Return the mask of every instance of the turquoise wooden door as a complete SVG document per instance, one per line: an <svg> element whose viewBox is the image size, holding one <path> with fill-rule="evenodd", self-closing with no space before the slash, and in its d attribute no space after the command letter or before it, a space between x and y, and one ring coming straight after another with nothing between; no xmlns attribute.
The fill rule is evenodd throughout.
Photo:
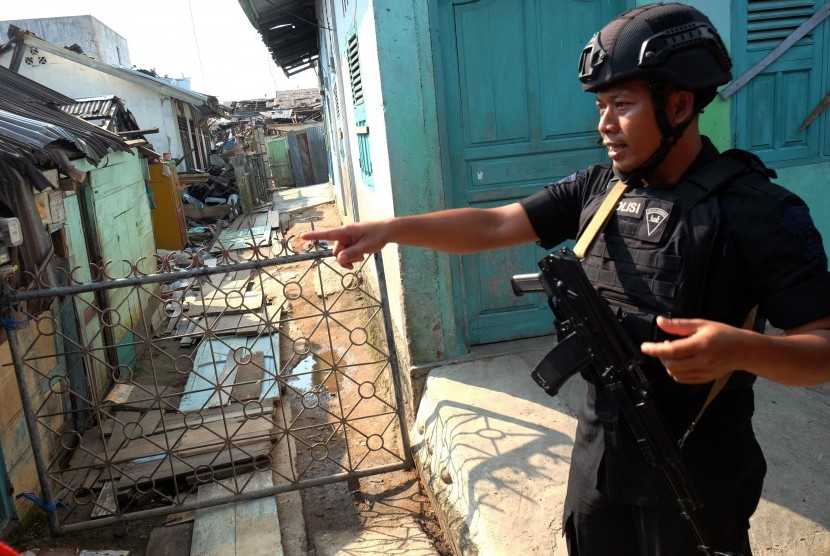
<svg viewBox="0 0 830 556"><path fill-rule="evenodd" d="M444 164L448 171L447 197L453 206L489 207L513 202L566 175L604 159L604 152L597 147L596 114L593 97L581 91L576 69L581 51L594 32L628 5L623 0L432 0L431 8ZM515 298L509 284L512 274L534 272L543 253L535 244L461 257L457 277L463 294L455 305L464 314L469 344L480 344L545 334L552 331L551 316L543 296Z"/></svg>
<svg viewBox="0 0 830 556"><path fill-rule="evenodd" d="M271 171L275 186L280 187L295 185L287 149L286 137L279 137L277 138L269 138L267 141L268 154Z"/></svg>

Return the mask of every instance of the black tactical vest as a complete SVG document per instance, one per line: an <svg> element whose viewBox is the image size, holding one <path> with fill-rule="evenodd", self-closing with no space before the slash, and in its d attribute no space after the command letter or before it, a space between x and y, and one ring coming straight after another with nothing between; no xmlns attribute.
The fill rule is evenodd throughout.
<svg viewBox="0 0 830 556"><path fill-rule="evenodd" d="M709 295L711 262L716 255L722 230L717 191L746 179L767 180L773 175L754 154L735 149L722 153L719 158L695 170L674 186L631 189L623 196L604 230L583 260L583 266L589 279L616 312L623 325L637 344L666 338L656 325L656 315L705 319L712 314ZM671 380L656 360L650 360L644 370L658 389L672 396L695 396L708 391L708 386L681 385ZM581 215L579 231L584 231L605 196L599 195L589 201ZM746 388L754 382L754 375L737 371L726 389ZM740 326L750 308L748 307L730 324ZM610 168L607 172L609 183L615 178Z"/></svg>
<svg viewBox="0 0 830 556"><path fill-rule="evenodd" d="M760 173L767 180L768 172L759 159L750 153L736 149L724 152L719 158L694 171L675 186L630 189L622 198L604 230L583 260L586 274L603 296L619 313L625 326L637 342L657 338L653 323L655 315L681 317L699 317L706 314L705 307L710 265L721 228L721 216L716 191L746 178L758 179ZM603 201L604 194L589 200L581 215L580 231L584 230ZM607 171L609 183L614 179L611 169Z"/></svg>

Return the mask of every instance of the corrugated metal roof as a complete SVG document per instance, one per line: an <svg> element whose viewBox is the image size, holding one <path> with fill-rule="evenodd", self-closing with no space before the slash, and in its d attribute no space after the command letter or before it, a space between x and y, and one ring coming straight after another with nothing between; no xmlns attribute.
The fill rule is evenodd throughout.
<svg viewBox="0 0 830 556"><path fill-rule="evenodd" d="M116 135L61 110L55 104L75 103L71 99L0 66L0 154L7 154L24 158L40 164L57 163L47 147L54 144L79 152L94 164L98 164L103 156L112 151L130 151L129 146Z"/></svg>
<svg viewBox="0 0 830 556"><path fill-rule="evenodd" d="M109 117L118 99L113 95L106 97L100 97L85 99L81 99L74 101L70 104L66 103L61 107L64 112L83 118L100 117Z"/></svg>
<svg viewBox="0 0 830 556"><path fill-rule="evenodd" d="M97 126L115 133L141 129L133 114L129 111L119 97L112 95L111 96L79 99L71 104L60 106L63 111L93 123Z"/></svg>
<svg viewBox="0 0 830 556"><path fill-rule="evenodd" d="M277 65L282 68L286 75L290 76L315 66L319 57L318 25L314 3L306 0L237 0L251 23L258 31Z"/></svg>
<svg viewBox="0 0 830 556"><path fill-rule="evenodd" d="M58 125L8 112L0 108L0 135L4 135L18 142L22 148L33 145L41 148L56 141L65 140L70 143L79 143L79 150L84 150L87 144L80 138L74 135Z"/></svg>

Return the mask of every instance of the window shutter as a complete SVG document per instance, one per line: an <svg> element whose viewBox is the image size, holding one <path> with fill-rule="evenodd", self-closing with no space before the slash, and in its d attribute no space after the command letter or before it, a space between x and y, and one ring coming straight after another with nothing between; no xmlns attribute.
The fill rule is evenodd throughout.
<svg viewBox="0 0 830 556"><path fill-rule="evenodd" d="M351 89L355 106L363 103L363 93L359 54L359 49L357 36L353 35L348 41L348 60L350 79Z"/></svg>
<svg viewBox="0 0 830 556"><path fill-rule="evenodd" d="M790 1L772 0L750 0L747 9L747 44L749 50L771 50L790 35L794 30L811 16L814 12L813 0L794 0ZM801 41L812 40L812 33L810 33Z"/></svg>
<svg viewBox="0 0 830 556"><path fill-rule="evenodd" d="M357 134L358 160L362 182L371 188L374 184L369 135L369 128L366 113L363 91L358 40L356 34L350 37L347 42L347 51L350 82L354 105L355 125L353 132Z"/></svg>
<svg viewBox="0 0 830 556"><path fill-rule="evenodd" d="M819 121L803 131L798 128L824 94L824 82L823 69L825 64L824 39L827 35L826 22L817 27L793 45L749 82L736 98L736 146L753 151L770 165L781 166L818 162L825 154L820 144ZM745 51L736 55L735 78L739 76L763 58L813 15L825 0L744 0L743 36L746 46Z"/></svg>

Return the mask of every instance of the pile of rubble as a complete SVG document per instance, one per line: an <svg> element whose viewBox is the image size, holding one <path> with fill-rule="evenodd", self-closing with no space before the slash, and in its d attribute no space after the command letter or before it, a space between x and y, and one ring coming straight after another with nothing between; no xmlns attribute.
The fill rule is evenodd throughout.
<svg viewBox="0 0 830 556"><path fill-rule="evenodd" d="M189 220L195 221L198 225L222 219L232 222L236 217L242 213L239 191L236 185L234 167L226 165L213 165L204 172L188 172L179 174L179 180L183 187L182 194L185 217Z"/></svg>

